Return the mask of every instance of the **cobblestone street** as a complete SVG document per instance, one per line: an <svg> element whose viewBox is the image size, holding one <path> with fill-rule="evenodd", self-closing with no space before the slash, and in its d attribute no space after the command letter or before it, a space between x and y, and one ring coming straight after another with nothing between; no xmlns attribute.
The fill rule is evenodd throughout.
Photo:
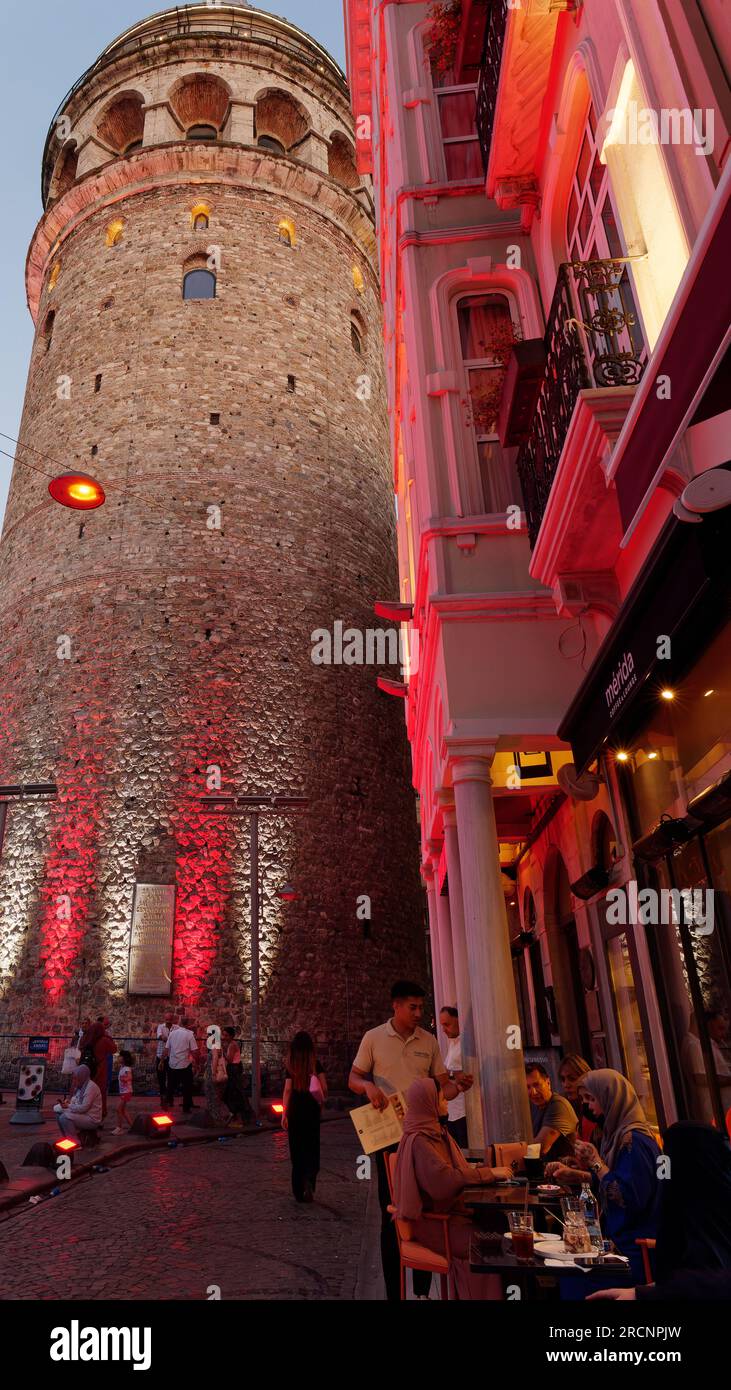
<svg viewBox="0 0 731 1390"><path fill-rule="evenodd" d="M158 1151L132 1160L113 1171L76 1182L62 1196L10 1217L0 1226L0 1299L80 1299L207 1300L211 1286L219 1287L222 1300L353 1300L361 1273L369 1184L356 1179L357 1138L348 1119L323 1125L321 1170L316 1204L297 1206L291 1196L287 1137L280 1132L230 1142Z"/></svg>

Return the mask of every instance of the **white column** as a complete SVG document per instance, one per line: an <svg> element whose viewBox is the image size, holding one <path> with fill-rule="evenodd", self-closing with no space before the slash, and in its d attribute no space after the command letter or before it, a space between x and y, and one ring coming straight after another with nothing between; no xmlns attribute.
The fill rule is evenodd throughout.
<svg viewBox="0 0 731 1390"><path fill-rule="evenodd" d="M435 997L435 1010L439 1009L442 989L441 970L441 964L439 954L439 945L438 922L436 898L436 889L433 866L429 861L424 861L421 867L421 872L427 892L433 986Z"/></svg>
<svg viewBox="0 0 731 1390"><path fill-rule="evenodd" d="M477 1056L469 966L466 947L461 872L455 810L453 806L447 806L444 811L444 831L447 866L453 954L463 1070L475 1078L471 1090L465 1093L469 1150L482 1150L485 1146L482 1111L480 1077Z"/></svg>
<svg viewBox="0 0 731 1390"><path fill-rule="evenodd" d="M506 912L501 880L498 840L492 793L489 756L457 756L452 764L463 895L466 946L472 995L486 1142L492 1143L528 1140L532 1134Z"/></svg>
<svg viewBox="0 0 731 1390"><path fill-rule="evenodd" d="M438 885L438 877L435 871L435 890L439 937L440 970L443 995L437 1002L437 1010L445 1005L455 1006L457 997L453 957L452 934L450 915L450 901L446 894L439 892Z"/></svg>

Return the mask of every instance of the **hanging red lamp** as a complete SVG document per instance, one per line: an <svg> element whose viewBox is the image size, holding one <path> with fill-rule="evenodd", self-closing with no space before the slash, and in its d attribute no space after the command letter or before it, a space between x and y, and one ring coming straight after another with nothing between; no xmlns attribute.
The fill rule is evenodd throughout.
<svg viewBox="0 0 731 1390"><path fill-rule="evenodd" d="M106 500L104 490L99 482L88 475L70 473L57 476L50 482L48 490L53 500L68 508L83 511L93 510L103 505Z"/></svg>

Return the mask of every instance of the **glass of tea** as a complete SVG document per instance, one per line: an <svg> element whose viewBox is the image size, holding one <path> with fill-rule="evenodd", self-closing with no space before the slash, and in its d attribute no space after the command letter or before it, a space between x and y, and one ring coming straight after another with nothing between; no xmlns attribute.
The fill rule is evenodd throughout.
<svg viewBox="0 0 731 1390"><path fill-rule="evenodd" d="M528 1262L533 1259L534 1251L533 1213L523 1211L509 1211L508 1216L512 1241L512 1250L519 1262Z"/></svg>

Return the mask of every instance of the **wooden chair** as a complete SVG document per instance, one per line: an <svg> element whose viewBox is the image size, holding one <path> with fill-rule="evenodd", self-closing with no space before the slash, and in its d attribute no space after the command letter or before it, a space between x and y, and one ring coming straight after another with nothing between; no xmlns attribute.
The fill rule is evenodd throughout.
<svg viewBox="0 0 731 1390"><path fill-rule="evenodd" d="M651 1264L649 1252L657 1247L655 1238L638 1238L635 1243L641 1249L644 1275L647 1283L654 1283L655 1277Z"/></svg>
<svg viewBox="0 0 731 1390"><path fill-rule="evenodd" d="M524 1142L511 1142L507 1143L494 1143L494 1166L503 1167L511 1167L513 1163L517 1164L515 1171L521 1171L524 1167L524 1160L528 1145Z"/></svg>
<svg viewBox="0 0 731 1390"><path fill-rule="evenodd" d="M449 1216L440 1214L423 1212L426 1221L437 1223L441 1228L444 1251L443 1256L412 1239L412 1223L396 1218L394 1180L396 1153L386 1153L385 1158L391 1203L388 1208L395 1225L400 1259L400 1285L402 1302L406 1297L406 1269L419 1270L439 1275L441 1300L449 1300L448 1278L451 1264L451 1254L449 1238Z"/></svg>

